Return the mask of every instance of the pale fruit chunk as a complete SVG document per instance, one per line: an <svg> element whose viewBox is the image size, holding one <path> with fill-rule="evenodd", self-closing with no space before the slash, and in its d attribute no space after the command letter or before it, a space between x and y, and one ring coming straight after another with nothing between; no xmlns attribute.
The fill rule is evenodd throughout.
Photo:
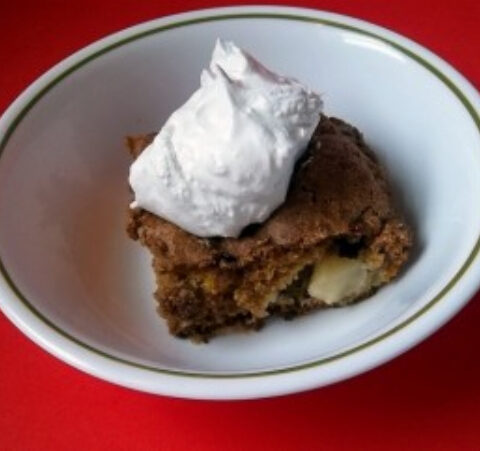
<svg viewBox="0 0 480 451"><path fill-rule="evenodd" d="M321 300L330 305L348 301L357 298L361 295L366 293L371 289L373 276L372 271L369 270L366 264L357 259L345 258L334 255L328 255L315 265L307 290L309 295L313 298Z"/></svg>

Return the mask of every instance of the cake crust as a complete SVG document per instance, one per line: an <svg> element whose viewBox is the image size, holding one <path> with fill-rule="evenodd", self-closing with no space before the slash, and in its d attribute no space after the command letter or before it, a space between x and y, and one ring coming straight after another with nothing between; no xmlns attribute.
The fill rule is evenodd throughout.
<svg viewBox="0 0 480 451"><path fill-rule="evenodd" d="M248 231L239 238L218 238L208 239L196 237L177 226L143 209L129 210L128 234L134 239L140 238L145 245L155 248L157 254L164 257L163 265L169 270L179 267L205 267L223 261L242 266L267 254L277 247L309 247L331 236L344 234L375 235L385 221L395 216L390 193L383 170L357 130L338 119L323 117L294 175L285 201L266 222ZM127 138L131 154L135 157L152 141L154 134Z"/></svg>

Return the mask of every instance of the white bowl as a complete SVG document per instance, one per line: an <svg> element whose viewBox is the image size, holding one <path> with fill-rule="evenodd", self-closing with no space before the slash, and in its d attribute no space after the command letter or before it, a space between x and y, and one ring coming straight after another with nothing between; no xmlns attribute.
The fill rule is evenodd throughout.
<svg viewBox="0 0 480 451"><path fill-rule="evenodd" d="M477 92L458 72L426 49L388 30L348 17L311 10L276 7L239 7L198 11L155 20L112 35L72 55L33 83L11 106L0 120L0 254L1 258L0 305L5 314L36 343L73 366L114 383L154 393L193 398L255 398L288 393L329 384L370 369L408 349L442 325L469 300L479 283L480 185L480 101ZM203 346L170 337L164 323L155 312L153 279L148 252L127 238L124 228L128 200L127 179L129 160L122 142L124 135L158 130L169 114L196 88L217 36L232 39L275 70L296 77L324 93L326 112L357 124L388 169L399 196L415 228L417 245L410 264L399 279L364 302L348 308L321 311L291 322L272 320L261 332L220 337Z"/></svg>

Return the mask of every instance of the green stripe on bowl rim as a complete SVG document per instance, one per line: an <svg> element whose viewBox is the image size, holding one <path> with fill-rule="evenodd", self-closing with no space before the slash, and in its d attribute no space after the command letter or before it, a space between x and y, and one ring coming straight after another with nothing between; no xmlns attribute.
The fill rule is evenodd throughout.
<svg viewBox="0 0 480 451"><path fill-rule="evenodd" d="M389 39L358 27L342 23L337 20L331 20L301 15L278 13L236 13L232 14L222 14L184 20L152 28L119 40L87 56L63 71L39 91L32 98L15 117L11 122L0 143L0 158L15 130L27 114L39 100L62 80L89 62L117 48L148 36L177 28L216 21L244 19L276 19L297 21L323 25L353 32L376 39L394 48L418 63L430 72L444 84L458 98L469 114L480 133L480 116L463 92L439 69L416 53ZM63 337L85 349L114 362L127 365L135 368L168 375L199 378L213 378L224 379L247 378L282 374L312 368L333 362L359 352L376 344L405 328L428 311L442 299L457 283L461 279L477 256L480 249L480 235L469 255L459 270L437 295L420 309L404 321L380 335L364 343L331 356L306 363L283 368L255 372L233 373L223 373L193 372L155 367L131 361L108 353L94 347L69 334L46 317L25 297L10 276L3 262L0 257L0 271L9 286L23 304L40 320Z"/></svg>

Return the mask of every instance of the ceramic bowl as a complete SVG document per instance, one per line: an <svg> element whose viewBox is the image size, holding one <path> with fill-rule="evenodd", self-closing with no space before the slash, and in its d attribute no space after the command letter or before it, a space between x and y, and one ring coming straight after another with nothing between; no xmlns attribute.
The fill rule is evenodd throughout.
<svg viewBox="0 0 480 451"><path fill-rule="evenodd" d="M162 18L121 31L95 43L58 64L26 89L3 115L0 122L0 305L4 313L29 337L52 354L83 371L118 384L153 393L192 398L219 399L255 398L284 394L326 385L368 370L404 352L441 326L470 299L479 285L480 185L480 99L475 89L453 68L420 45L378 26L340 15L303 9L276 7L239 7L198 11ZM221 336L202 346L171 337L155 310L153 276L147 251L127 238L124 228L129 200L127 175L130 162L123 144L124 135L158 130L171 112L184 102L198 85L200 70L206 65L217 37L233 40L277 72L293 76L323 93L326 114L338 116L356 125L387 168L399 200L415 230L416 244L410 263L398 279L362 303L346 308L320 311L292 321L273 320L260 332Z"/></svg>

